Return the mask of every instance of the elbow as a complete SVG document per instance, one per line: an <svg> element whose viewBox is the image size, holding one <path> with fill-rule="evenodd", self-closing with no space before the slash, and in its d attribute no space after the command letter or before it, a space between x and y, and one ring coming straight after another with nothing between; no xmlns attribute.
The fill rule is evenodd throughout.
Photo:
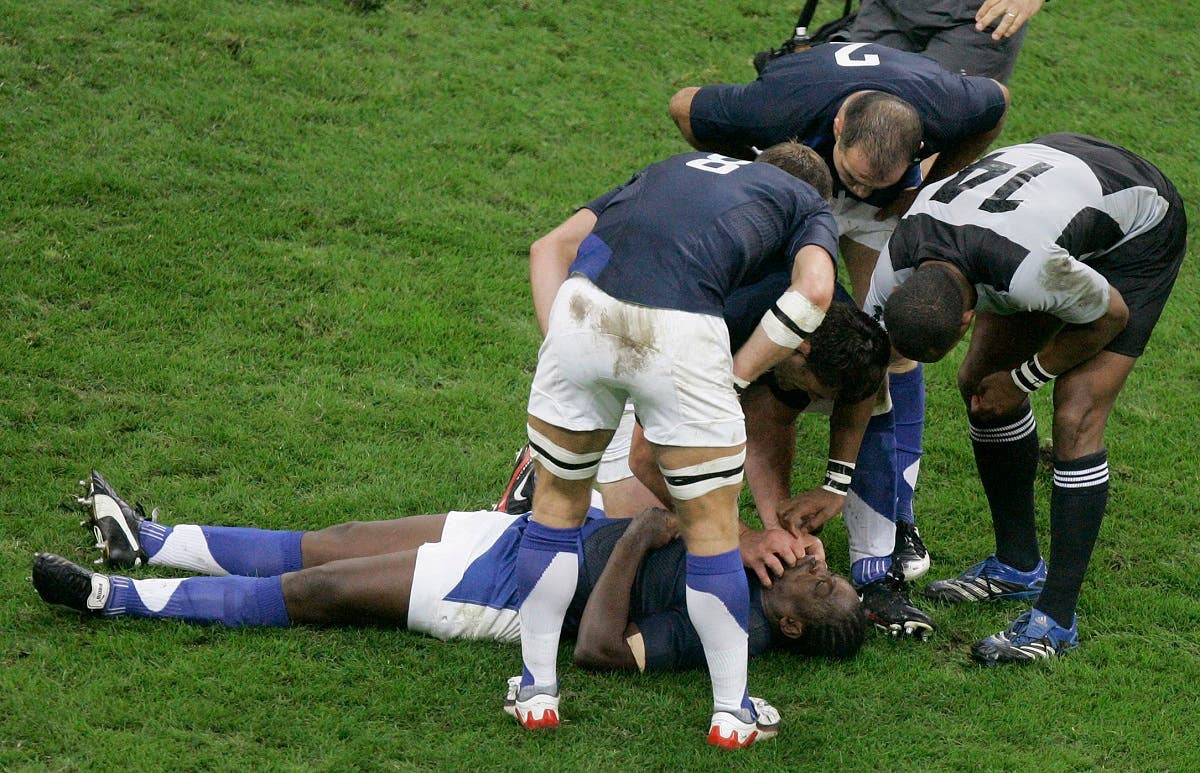
<svg viewBox="0 0 1200 773"><path fill-rule="evenodd" d="M588 670L601 671L615 670L619 668L608 648L580 642L576 644L573 656L573 662L577 667Z"/></svg>
<svg viewBox="0 0 1200 773"><path fill-rule="evenodd" d="M623 639L616 640L606 639L602 640L590 639L585 635L577 640L573 655L573 662L578 667L589 670L600 671L637 670L638 666L632 651Z"/></svg>
<svg viewBox="0 0 1200 773"><path fill-rule="evenodd" d="M668 110L671 118L690 145L695 146L695 139L692 134L690 124L690 112L692 100L699 88L691 87L679 90L670 98Z"/></svg>

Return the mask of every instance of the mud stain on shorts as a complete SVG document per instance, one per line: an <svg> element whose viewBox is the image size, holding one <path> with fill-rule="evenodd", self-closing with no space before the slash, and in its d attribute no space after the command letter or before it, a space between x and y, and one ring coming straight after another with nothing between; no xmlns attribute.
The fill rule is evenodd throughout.
<svg viewBox="0 0 1200 773"><path fill-rule="evenodd" d="M620 377L630 376L644 370L650 357L657 351L657 329L650 310L633 307L627 307L619 314L607 309L596 322L597 331L613 340L616 347L613 367L615 376Z"/></svg>

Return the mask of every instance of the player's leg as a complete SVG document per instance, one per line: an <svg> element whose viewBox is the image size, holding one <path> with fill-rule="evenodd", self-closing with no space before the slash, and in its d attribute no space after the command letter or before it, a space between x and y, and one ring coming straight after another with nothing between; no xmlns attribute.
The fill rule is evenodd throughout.
<svg viewBox="0 0 1200 773"><path fill-rule="evenodd" d="M133 567L143 564L160 565L217 575L274 576L301 568L301 532L183 525L172 527L157 523L157 509L148 519L140 506L129 506L99 472L93 471L83 483L88 493L78 501L90 510L90 519L84 523L91 526L108 565L115 567Z"/></svg>
<svg viewBox="0 0 1200 773"><path fill-rule="evenodd" d="M328 624L332 623L383 624L405 628L416 550L406 552L337 561L319 567L286 573L282 576L248 577L233 575L176 579L136 579L118 575L95 574L56 556L40 553L35 560L33 572L35 587L46 601L105 616L128 616L174 620L231 627L264 626L285 626L295 623Z"/></svg>
<svg viewBox="0 0 1200 773"><path fill-rule="evenodd" d="M777 720L772 720L764 703L764 716L759 716L760 705L750 697L747 687L749 588L739 549L737 504L745 458L744 445L724 448L693 448L653 445L654 451L673 501L674 509L686 547L686 599L688 614L699 635L705 654L712 686L713 713L708 742L725 748L743 747L777 732Z"/></svg>
<svg viewBox="0 0 1200 773"><path fill-rule="evenodd" d="M274 576L343 559L379 555L414 549L427 542L439 540L445 514L430 514L382 521L349 522L314 531L295 531L183 524L172 527L157 523L142 525L143 544L150 555L149 563L214 575Z"/></svg>
<svg viewBox="0 0 1200 773"><path fill-rule="evenodd" d="M234 575L177 579L139 579L93 572L56 555L42 553L35 557L32 574L35 588L45 602L64 605L94 615L174 619L203 624L218 624L230 627L257 626L287 626L289 622L280 577L243 577Z"/></svg>
<svg viewBox="0 0 1200 773"><path fill-rule="evenodd" d="M1088 564L1106 507L1109 477L1104 432L1115 401L1136 361L1133 357L1105 351L1063 375L1054 384L1054 480L1050 509L1051 530L1050 555L1046 583L1037 603L1038 609L1067 624L1072 619L1084 573Z"/></svg>
<svg viewBox="0 0 1200 773"><path fill-rule="evenodd" d="M557 656L562 624L577 584L581 526L590 502L592 485L603 451L613 434L612 430L572 431L557 427L529 414L529 435L535 458L537 480L531 516L517 553L516 577L521 603L519 611L521 624L522 672L514 694L506 701L506 708L527 729L554 727L559 724L558 703Z"/></svg>
<svg viewBox="0 0 1200 773"><path fill-rule="evenodd" d="M619 326L629 306L607 295L588 280L579 276L566 279L554 299L528 402L528 435L535 461L536 484L531 516L517 553L515 574L520 602L522 673L506 699L506 709L526 728L551 727L558 725L557 653L562 622L578 581L580 531L591 500L591 490L603 453L619 422L628 394L616 385L614 360L619 355L612 336L600 330L600 321Z"/></svg>
<svg viewBox="0 0 1200 773"><path fill-rule="evenodd" d="M921 577L928 571L930 564L928 553L916 524L913 503L923 450L923 432L925 412L925 386L922 364L904 360L889 371L888 384L894 412L896 505L895 504L896 543L892 557L901 577L908 581Z"/></svg>
<svg viewBox="0 0 1200 773"><path fill-rule="evenodd" d="M969 414L970 400L980 380L991 373L1014 368L1037 351L1062 323L1048 315L1029 313L1000 316L988 313L977 314L969 348L959 371L959 390L967 407L970 435L980 481L989 504L996 544L996 553L954 578L934 582L925 588L925 596L951 602L1012 598L1029 598L1039 593L1045 573L1035 529L1033 487L1039 451L1036 421L1029 399L1009 416L985 420Z"/></svg>
<svg viewBox="0 0 1200 773"><path fill-rule="evenodd" d="M941 19L936 22L940 27L927 41L922 53L934 59L951 72L967 75L988 77L1006 84L1011 76L1028 29L1026 24L1013 35L997 41L991 38L992 28L982 31L975 30L975 14L980 5L979 0L963 0L959 13L951 17Z"/></svg>
<svg viewBox="0 0 1200 773"><path fill-rule="evenodd" d="M893 436L890 443L894 458L888 465L894 476L895 502L882 511L895 526L893 561L902 580L910 581L923 575L929 568L928 553L918 531L913 506L913 500L923 452L923 432L925 409L925 387L922 368L915 362L901 359L893 362L889 369L888 388L894 416L890 430ZM854 295L860 304L865 298L879 253L897 223L895 218L882 221L875 220L876 208L844 198L835 209L843 235L838 244L850 274Z"/></svg>
<svg viewBox="0 0 1200 773"><path fill-rule="evenodd" d="M860 594L866 615L876 627L892 636L905 635L925 639L936 627L931 616L911 604L908 586L893 555L897 526L893 519L896 487L893 414L884 400L868 424L860 447L857 463L843 510L848 537L853 583Z"/></svg>
<svg viewBox="0 0 1200 773"><path fill-rule="evenodd" d="M686 605L704 650L712 683L714 711L709 729L709 742L728 748L746 746L775 734L779 716L769 704L749 697L746 690L748 646L749 588L739 549L737 500L744 474L746 433L743 412L732 382L732 362L727 328L720 317L663 310L655 334L656 357L629 380L632 397L679 522L686 545Z"/></svg>
<svg viewBox="0 0 1200 773"><path fill-rule="evenodd" d="M353 522L310 532L185 524L166 526L146 516L140 507L129 506L100 474L93 471L85 484L88 494L79 501L90 509L90 521L109 567L131 567L145 563L213 575L274 576L338 559L395 552L411 549L440 538L444 515L439 514L361 523Z"/></svg>
<svg viewBox="0 0 1200 773"><path fill-rule="evenodd" d="M901 51L919 51L922 41L888 5L878 0L862 0L854 21L844 33L844 39L853 42L868 42L879 43Z"/></svg>
<svg viewBox="0 0 1200 773"><path fill-rule="evenodd" d="M1056 657L1077 646L1076 605L1107 505L1109 476L1104 430L1113 405L1135 363L1133 357L1105 351L1057 378L1054 388L1054 469L1050 508L1050 554L1045 583L1031 610L1019 616L1008 629L974 643L972 657L987 664L1017 662Z"/></svg>

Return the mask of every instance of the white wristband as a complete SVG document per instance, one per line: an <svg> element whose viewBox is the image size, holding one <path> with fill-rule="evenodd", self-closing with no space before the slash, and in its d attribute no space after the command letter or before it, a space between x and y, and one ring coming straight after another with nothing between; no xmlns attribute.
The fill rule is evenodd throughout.
<svg viewBox="0 0 1200 773"><path fill-rule="evenodd" d="M1032 358L1011 371L1011 376L1017 387L1026 393L1032 393L1052 380L1056 376L1047 372L1042 366L1036 353Z"/></svg>
<svg viewBox="0 0 1200 773"><path fill-rule="evenodd" d="M827 467L824 484L820 487L825 490L845 497L849 491L852 480L852 475L855 468L855 463L841 461L830 458L827 463Z"/></svg>

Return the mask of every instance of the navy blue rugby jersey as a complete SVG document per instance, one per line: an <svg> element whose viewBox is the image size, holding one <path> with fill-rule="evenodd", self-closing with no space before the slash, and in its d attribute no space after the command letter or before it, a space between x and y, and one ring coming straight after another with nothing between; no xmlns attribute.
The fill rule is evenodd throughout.
<svg viewBox="0 0 1200 773"><path fill-rule="evenodd" d="M752 146L761 149L795 138L818 151L832 165L833 121L845 98L858 91L873 90L891 94L910 103L921 117L924 144L918 155L923 159L971 136L993 129L1003 115L1005 104L1002 88L989 78L950 73L929 57L869 43L829 43L775 59L752 83L704 86L693 97L690 122L692 131L699 140ZM895 188L877 192L866 200L880 205L906 187L914 187L921 182L919 165L915 164ZM834 191L844 190L835 174Z"/></svg>
<svg viewBox="0 0 1200 773"><path fill-rule="evenodd" d="M687 614L686 599L686 548L680 538L649 554L639 568L631 593L630 619L641 631L646 649L646 670L689 669L706 667L702 642ZM563 635L572 639L576 636L584 607L610 556L617 541L631 523L631 519L590 520L584 527L583 548L578 585L564 622ZM760 585L756 575L747 571L750 588L749 655L757 655L770 648L772 633L760 603Z"/></svg>
<svg viewBox="0 0 1200 773"><path fill-rule="evenodd" d="M726 299L740 286L753 283L775 271L790 273L796 252L808 244L820 246L832 256L837 254L837 229L831 210L815 189L775 166L698 152L680 154L645 168L627 183L584 205L598 216L597 225L581 245L569 272L585 275L610 296L639 305L722 316Z"/></svg>
<svg viewBox="0 0 1200 773"><path fill-rule="evenodd" d="M1173 186L1156 167L1124 148L1084 135L1063 133L1044 136L1030 142L996 150L958 173L922 191L898 225L876 266L865 308L878 319L891 292L924 260L942 260L957 266L978 291L977 310L1001 313L1044 311L1072 324L1088 324L1104 314L1111 293L1106 276L1113 271L1139 276L1155 276L1162 256L1151 254L1128 258L1118 266L1107 266L1106 253L1160 224L1178 197Z"/></svg>

